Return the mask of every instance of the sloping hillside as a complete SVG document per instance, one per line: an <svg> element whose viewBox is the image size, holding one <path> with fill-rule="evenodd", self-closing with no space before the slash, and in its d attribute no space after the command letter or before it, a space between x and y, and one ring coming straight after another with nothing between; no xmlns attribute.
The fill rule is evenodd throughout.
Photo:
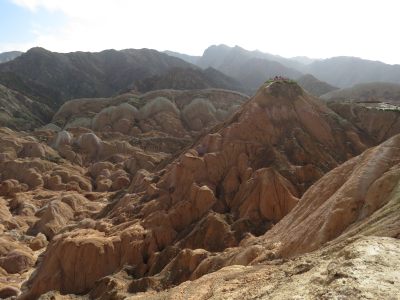
<svg viewBox="0 0 400 300"><path fill-rule="evenodd" d="M144 92L163 89L188 90L213 88L217 88L248 93L249 91L236 80L211 67L204 70L188 68L187 69L175 68L162 75L158 75L135 82L133 89L134 89L140 92Z"/></svg>
<svg viewBox="0 0 400 300"><path fill-rule="evenodd" d="M299 85L306 90L315 96L320 96L322 95L338 89L338 88L331 85L325 82L319 80L312 75L311 74L307 74L300 77L296 80Z"/></svg>
<svg viewBox="0 0 400 300"><path fill-rule="evenodd" d="M0 82L8 87L19 91L40 102L44 103L55 110L66 100L81 97L91 97L110 96L128 87L134 82L151 76L163 74L172 68L192 68L196 67L183 61L154 50L144 49L129 49L120 51L108 50L97 53L80 52L66 53L59 53L51 52L41 48L34 48L12 61L0 65Z"/></svg>
<svg viewBox="0 0 400 300"><path fill-rule="evenodd" d="M330 100L352 100L358 102L379 102L400 103L400 84L391 83L385 82L371 82L369 83L357 84L352 87L338 90L332 91L322 96L323 99Z"/></svg>
<svg viewBox="0 0 400 300"><path fill-rule="evenodd" d="M44 104L40 104L37 102L32 100L18 92L10 89L0 84L0 126L4 126L18 130L32 130L50 121L52 114L52 110Z"/></svg>

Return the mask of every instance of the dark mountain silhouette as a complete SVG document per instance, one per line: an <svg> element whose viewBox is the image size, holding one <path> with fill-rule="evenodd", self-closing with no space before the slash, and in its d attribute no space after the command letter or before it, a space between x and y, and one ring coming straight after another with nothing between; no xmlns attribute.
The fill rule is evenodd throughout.
<svg viewBox="0 0 400 300"><path fill-rule="evenodd" d="M8 51L10 52L6 52L0 53L0 63L2 63L10 61L14 59L22 54L23 54L23 52L17 51Z"/></svg>
<svg viewBox="0 0 400 300"><path fill-rule="evenodd" d="M34 99L46 104L54 109L58 108L65 100L82 97L103 97L115 94L131 85L135 81L156 75L166 74L172 68L197 68L192 65L179 59L154 50L146 49L129 49L120 51L108 50L96 53L83 52L63 53L51 52L42 48L32 48L26 53L14 60L0 65L0 82L10 88L17 90Z"/></svg>

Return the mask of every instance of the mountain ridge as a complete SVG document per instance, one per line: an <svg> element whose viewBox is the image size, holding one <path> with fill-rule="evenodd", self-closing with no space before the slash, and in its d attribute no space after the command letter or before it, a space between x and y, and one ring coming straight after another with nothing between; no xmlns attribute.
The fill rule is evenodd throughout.
<svg viewBox="0 0 400 300"><path fill-rule="evenodd" d="M31 49L14 60L0 65L0 82L11 88L18 90L48 105L54 109L58 108L67 99L83 97L110 96L124 89L135 81L146 77L164 73L171 67L197 68L181 60L161 53L155 50L145 49L107 50L95 53L86 52L56 53L38 47Z"/></svg>
<svg viewBox="0 0 400 300"><path fill-rule="evenodd" d="M238 79L242 78L237 74L230 74L227 64L231 63L238 64L237 60L240 59L243 65L249 59L260 59L271 62L271 61L279 63L286 68L279 70L275 70L276 75L286 76L294 79L308 73L329 84L340 88L349 87L355 84L376 81L380 81L396 83L400 83L400 65L396 64L386 64L382 62L347 56L340 56L323 59L311 59L307 57L297 57L287 58L262 52L257 50L250 51L238 46L231 47L222 44L220 45L212 45L206 49L201 57L198 57L194 60L198 66L203 67L212 66L217 69ZM179 54L182 58L186 57L182 54ZM265 77L266 74L259 73ZM194 57L188 56L191 60ZM255 66L252 67L257 70Z"/></svg>

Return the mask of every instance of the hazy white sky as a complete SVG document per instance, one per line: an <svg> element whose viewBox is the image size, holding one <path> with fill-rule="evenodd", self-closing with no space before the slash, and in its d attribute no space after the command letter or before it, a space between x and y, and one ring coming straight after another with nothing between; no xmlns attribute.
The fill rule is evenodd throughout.
<svg viewBox="0 0 400 300"><path fill-rule="evenodd" d="M159 50L167 49L190 54L201 55L204 49L213 44L239 45L250 50L258 49L263 51L288 57L302 55L318 58L346 55L400 64L400 0L274 0L249 0L245 1L227 0L205 0L199 1L181 0L15 0L0 0L32 16L32 21L23 28L31 34L22 39L7 40L5 36L0 37L0 51L16 49L25 50L33 46L41 46L53 51L65 52L81 50L86 51L97 51L112 48L118 49L129 48L153 48ZM10 12L2 9L0 4L0 19ZM7 25L12 34L15 23Z"/></svg>

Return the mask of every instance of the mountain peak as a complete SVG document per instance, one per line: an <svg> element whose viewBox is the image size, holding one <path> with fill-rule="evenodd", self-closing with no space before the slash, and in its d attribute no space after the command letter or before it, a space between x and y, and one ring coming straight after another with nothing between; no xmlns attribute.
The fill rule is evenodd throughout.
<svg viewBox="0 0 400 300"><path fill-rule="evenodd" d="M285 78L281 77L277 77L274 79L269 80L262 85L260 89L265 96L269 97L273 97L274 99L279 98L283 98L287 100L291 100L295 99L304 94L303 89L295 81Z"/></svg>
<svg viewBox="0 0 400 300"><path fill-rule="evenodd" d="M50 52L50 51L42 47L34 47L30 49L25 53L45 53Z"/></svg>

